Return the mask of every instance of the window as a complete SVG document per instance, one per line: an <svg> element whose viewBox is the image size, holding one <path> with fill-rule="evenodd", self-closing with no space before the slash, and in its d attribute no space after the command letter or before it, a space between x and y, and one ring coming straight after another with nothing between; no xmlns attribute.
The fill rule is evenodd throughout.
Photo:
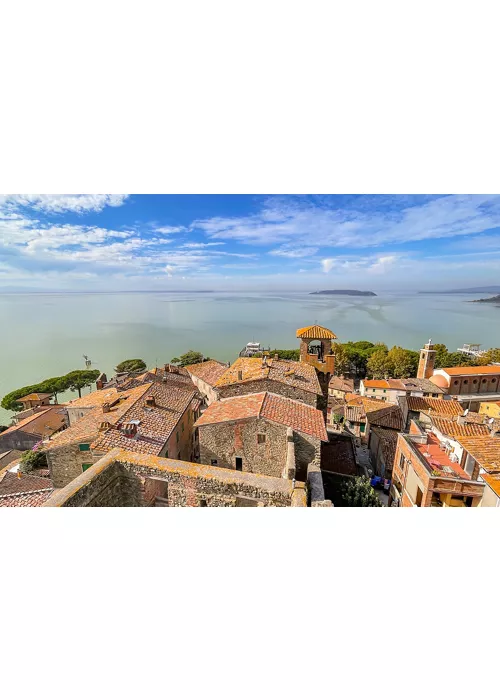
<svg viewBox="0 0 500 700"><path fill-rule="evenodd" d="M405 465L405 459L404 455L401 455L400 460L400 464L399 464L401 471L404 471Z"/></svg>
<svg viewBox="0 0 500 700"><path fill-rule="evenodd" d="M92 463L86 463L82 464L82 472L84 472L92 466Z"/></svg>
<svg viewBox="0 0 500 700"><path fill-rule="evenodd" d="M199 507L207 507L207 503L206 499L200 499L199 502Z"/></svg>
<svg viewBox="0 0 500 700"><path fill-rule="evenodd" d="M235 460L236 470L241 471L242 471L243 461L241 457L236 457Z"/></svg>
<svg viewBox="0 0 500 700"><path fill-rule="evenodd" d="M386 393L386 389L385 390L384 388L383 393Z"/></svg>
<svg viewBox="0 0 500 700"><path fill-rule="evenodd" d="M264 444L266 440L266 435L264 434L257 434L257 443L260 444Z"/></svg>
<svg viewBox="0 0 500 700"><path fill-rule="evenodd" d="M422 490L418 487L417 488L416 498L415 502L416 506L421 507L422 500L423 494Z"/></svg>
<svg viewBox="0 0 500 700"><path fill-rule="evenodd" d="M79 444L79 450L82 451L90 451L90 444Z"/></svg>
<svg viewBox="0 0 500 700"><path fill-rule="evenodd" d="M366 424L364 423L360 423L360 432L362 433L366 432L365 431Z"/></svg>
<svg viewBox="0 0 500 700"><path fill-rule="evenodd" d="M473 497L469 496L465 498L465 503L466 507L472 507Z"/></svg>
<svg viewBox="0 0 500 700"><path fill-rule="evenodd" d="M211 466L217 466L218 463L216 459L212 459L211 462Z"/></svg>
<svg viewBox="0 0 500 700"><path fill-rule="evenodd" d="M468 380L466 380L468 379L464 380L464 384L468 384Z"/></svg>
<svg viewBox="0 0 500 700"><path fill-rule="evenodd" d="M376 390L377 389L372 389L372 392L375 392Z"/></svg>

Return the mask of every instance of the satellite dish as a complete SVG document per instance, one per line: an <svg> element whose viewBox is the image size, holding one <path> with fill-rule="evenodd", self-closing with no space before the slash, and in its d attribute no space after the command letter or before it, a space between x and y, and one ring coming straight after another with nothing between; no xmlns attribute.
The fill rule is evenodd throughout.
<svg viewBox="0 0 500 700"><path fill-rule="evenodd" d="M466 409L465 410L463 416L466 416L468 414L469 410L468 408Z"/></svg>

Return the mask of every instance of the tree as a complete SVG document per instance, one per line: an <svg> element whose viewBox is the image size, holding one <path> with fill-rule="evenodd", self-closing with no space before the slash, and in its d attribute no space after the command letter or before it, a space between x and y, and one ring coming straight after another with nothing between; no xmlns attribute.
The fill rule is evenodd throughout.
<svg viewBox="0 0 500 700"><path fill-rule="evenodd" d="M386 377L386 375L390 375L391 368L387 358L388 358L388 352L383 348L379 348L374 352L372 353L367 363L367 372L373 379L382 379Z"/></svg>
<svg viewBox="0 0 500 700"><path fill-rule="evenodd" d="M390 376L396 378L403 378L415 376L417 371L418 365L419 354L414 351L404 349L398 346L394 346L387 354L387 364L388 362Z"/></svg>
<svg viewBox="0 0 500 700"><path fill-rule="evenodd" d="M85 387L90 387L96 380L100 373L100 370L76 370L67 374L64 379L67 380L68 389L72 391L78 391L79 398L81 396L81 389Z"/></svg>
<svg viewBox="0 0 500 700"><path fill-rule="evenodd" d="M147 366L143 359L130 359L120 362L115 368L117 372L128 372L132 373L139 372L146 370Z"/></svg>
<svg viewBox="0 0 500 700"><path fill-rule="evenodd" d="M435 356L435 368L441 368L450 366L446 364L449 353L448 349L445 344L440 343L434 344Z"/></svg>
<svg viewBox="0 0 500 700"><path fill-rule="evenodd" d="M300 361L300 349L292 349L288 350L284 349L275 349L270 351L270 357L273 358L277 353L279 359L293 361Z"/></svg>
<svg viewBox="0 0 500 700"><path fill-rule="evenodd" d="M351 370L351 366L352 364L345 346L339 343L334 343L332 346L332 352L335 356L334 367L335 374L339 376L349 373Z"/></svg>
<svg viewBox="0 0 500 700"><path fill-rule="evenodd" d="M176 363L183 367L188 365L200 363L204 361L204 357L203 354L197 351L189 350L189 351L180 356L180 358L173 358L179 361ZM174 361L172 359L172 364ZM205 358L206 359L210 358Z"/></svg>
<svg viewBox="0 0 500 700"><path fill-rule="evenodd" d="M174 364L179 364L181 360L179 359L181 358L175 357L171 359L171 363Z"/></svg>
<svg viewBox="0 0 500 700"><path fill-rule="evenodd" d="M381 507L382 505L376 493L372 487L367 477L356 477L345 482L342 488L342 498L346 507Z"/></svg>
<svg viewBox="0 0 500 700"><path fill-rule="evenodd" d="M23 473L27 473L37 469L48 468L46 453L42 450L36 448L36 446L30 450L26 451L21 455L19 470Z"/></svg>
<svg viewBox="0 0 500 700"><path fill-rule="evenodd" d="M487 351L483 353L480 357L481 364L500 363L500 348L492 348Z"/></svg>

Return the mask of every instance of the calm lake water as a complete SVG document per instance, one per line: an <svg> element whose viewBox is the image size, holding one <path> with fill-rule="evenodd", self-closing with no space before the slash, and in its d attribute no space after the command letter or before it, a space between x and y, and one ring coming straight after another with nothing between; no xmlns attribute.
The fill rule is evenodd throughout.
<svg viewBox="0 0 500 700"><path fill-rule="evenodd" d="M116 364L126 358L141 357L151 366L165 362L191 348L223 361L234 360L242 347L253 339L274 348L297 348L296 329L316 322L333 330L342 341L367 339L418 350L429 337L454 349L465 342L479 342L486 348L500 346L500 308L492 305L470 304L464 302L484 295L450 295L380 294L375 298L313 296L303 293L154 293L70 294L0 294L0 317L2 341L0 345L0 398L13 389L84 367L83 353L90 357L95 367L111 375ZM0 409L0 422L7 423L10 414ZM61 398L71 399L78 395L70 393Z"/></svg>

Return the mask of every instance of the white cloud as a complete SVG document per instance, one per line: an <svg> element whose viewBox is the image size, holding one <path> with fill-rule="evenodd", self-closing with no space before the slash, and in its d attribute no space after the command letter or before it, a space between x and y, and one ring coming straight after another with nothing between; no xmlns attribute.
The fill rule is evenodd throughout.
<svg viewBox="0 0 500 700"><path fill-rule="evenodd" d="M284 257L291 258L301 258L313 255L318 251L318 247L294 247L285 245L279 248L269 251L271 255Z"/></svg>
<svg viewBox="0 0 500 700"><path fill-rule="evenodd" d="M161 226L163 227L158 227L154 229L155 231L156 232L169 235L170 234L179 233L188 231L187 227L181 226Z"/></svg>
<svg viewBox="0 0 500 700"><path fill-rule="evenodd" d="M30 194L26 195L18 194L12 195L0 195L0 206L5 205L9 208L28 207L36 210L53 213L72 212L81 213L94 211L99 212L107 206L115 207L120 206L125 202L129 195L125 194L75 194L71 195L55 194Z"/></svg>
<svg viewBox="0 0 500 700"><path fill-rule="evenodd" d="M208 247L218 246L225 245L225 243L221 241L219 242L207 242L209 243L201 242L197 242L187 243L179 247L182 247L180 248L195 249L200 249Z"/></svg>
<svg viewBox="0 0 500 700"><path fill-rule="evenodd" d="M264 245L279 243L318 245L324 247L362 247L393 243L474 234L500 226L500 195L449 195L407 206L406 199L404 208L397 204L398 200L392 200L392 206L376 208L377 200L370 197L372 209L368 211L361 198L358 208L340 208L329 202L318 204L300 200L288 202L269 200L258 213L245 217L224 218L218 217L193 222L192 227L203 230L210 238L240 241L247 244Z"/></svg>
<svg viewBox="0 0 500 700"><path fill-rule="evenodd" d="M329 273L333 268L336 264L336 260L332 258L328 258L321 260L321 264L322 268L325 273Z"/></svg>

